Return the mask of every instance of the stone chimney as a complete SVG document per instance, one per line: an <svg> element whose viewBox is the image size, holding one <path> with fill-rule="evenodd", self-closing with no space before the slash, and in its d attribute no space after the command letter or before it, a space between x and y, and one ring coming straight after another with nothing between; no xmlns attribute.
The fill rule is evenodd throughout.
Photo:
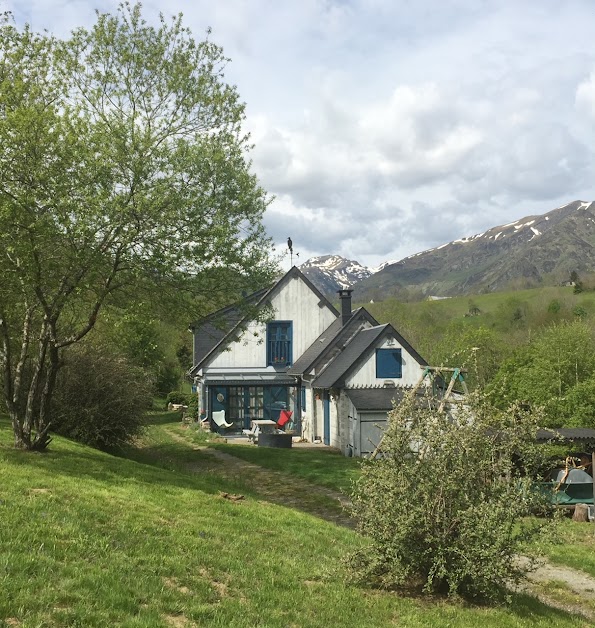
<svg viewBox="0 0 595 628"><path fill-rule="evenodd" d="M351 316L351 295L353 291L352 289L343 289L338 291L338 294L341 301L341 313L342 325L344 325Z"/></svg>

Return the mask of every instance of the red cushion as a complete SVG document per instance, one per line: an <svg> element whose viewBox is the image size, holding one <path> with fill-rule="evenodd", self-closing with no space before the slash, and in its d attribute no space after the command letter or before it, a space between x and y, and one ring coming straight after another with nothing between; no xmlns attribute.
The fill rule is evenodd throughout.
<svg viewBox="0 0 595 628"><path fill-rule="evenodd" d="M286 425L287 423L291 421L292 413L292 411L286 410L281 410L279 420L278 418L277 425L281 427L282 427Z"/></svg>

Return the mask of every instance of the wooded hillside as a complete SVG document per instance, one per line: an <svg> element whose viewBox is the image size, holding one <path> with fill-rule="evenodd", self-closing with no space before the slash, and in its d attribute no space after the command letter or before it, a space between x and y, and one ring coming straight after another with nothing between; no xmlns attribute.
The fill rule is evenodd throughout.
<svg viewBox="0 0 595 628"><path fill-rule="evenodd" d="M468 379L471 387L481 386L487 389L497 404L517 400L545 407L548 424L553 427L565 425L595 427L595 292L580 285L576 287L553 287L404 304L395 300L366 304L366 308L382 323L391 322L430 364L464 367L469 370Z"/></svg>

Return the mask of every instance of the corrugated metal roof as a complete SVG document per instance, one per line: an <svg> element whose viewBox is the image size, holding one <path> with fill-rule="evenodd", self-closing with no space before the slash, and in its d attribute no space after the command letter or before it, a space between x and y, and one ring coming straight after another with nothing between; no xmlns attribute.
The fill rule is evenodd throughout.
<svg viewBox="0 0 595 628"><path fill-rule="evenodd" d="M591 440L595 441L595 430L587 428L554 428L550 429L538 429L536 437L537 441L544 442L550 440Z"/></svg>

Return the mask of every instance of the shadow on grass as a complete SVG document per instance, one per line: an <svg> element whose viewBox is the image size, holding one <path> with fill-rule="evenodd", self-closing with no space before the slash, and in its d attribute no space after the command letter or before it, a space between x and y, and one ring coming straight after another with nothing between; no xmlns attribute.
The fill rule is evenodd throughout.
<svg viewBox="0 0 595 628"><path fill-rule="evenodd" d="M522 620L523 625L541 624L545 619L546 621L559 620L559 626L579 626L578 617L584 617L581 615L577 615L567 611L552 607L530 595L520 593L513 596L510 608L511 613Z"/></svg>
<svg viewBox="0 0 595 628"><path fill-rule="evenodd" d="M0 459L26 467L35 467L44 471L49 483L61 475L112 484L116 486L130 481L166 487L170 489L196 490L209 494L216 494L220 491L236 492L244 488L217 475L216 467L222 463L181 444L159 444L137 451L138 460L114 456L86 448L65 439L57 438L52 449L42 454L17 450L6 444L0 446ZM527 594L514 594L509 611L511 616L519 618L524 625L542 625L543 621L559 621L559 625L577 625L577 615L551 607ZM176 464L190 460L194 465L204 465L205 474L195 473L191 475L168 469L161 464L166 464L168 459L175 459ZM424 598L427 605L437 607L442 605L443 598ZM171 422L171 413L157 418L163 423ZM296 509L305 512L310 512L297 504ZM9 428L9 424L2 421L0 427ZM155 461L149 465L145 462L153 457ZM160 461L160 466L154 463Z"/></svg>
<svg viewBox="0 0 595 628"><path fill-rule="evenodd" d="M296 448L288 449L262 448L251 445L228 444L216 442L209 446L267 469L280 472L289 477L299 477L316 485L322 486L348 495L352 487L353 483L359 476L360 460L346 457L339 452L329 449L318 449Z"/></svg>
<svg viewBox="0 0 595 628"><path fill-rule="evenodd" d="M182 418L182 412L176 412L164 410L153 410L147 413L146 418L145 424L148 426L159 425L163 425L163 424L180 422Z"/></svg>
<svg viewBox="0 0 595 628"><path fill-rule="evenodd" d="M219 462L198 451L175 444L157 443L142 448L128 447L110 452L96 450L56 435L49 448L43 452L31 452L13 448L10 422L1 416L0 427L4 433L0 439L0 460L5 460L16 466L32 466L43 470L49 478L61 475L109 482L115 485L131 480L142 483L197 490L216 495L219 491L236 492L244 487L240 484L217 475L215 467ZM178 423L177 413L165 412L152 414L149 418L156 420L156 424ZM185 468L191 464L193 468L192 475Z"/></svg>

